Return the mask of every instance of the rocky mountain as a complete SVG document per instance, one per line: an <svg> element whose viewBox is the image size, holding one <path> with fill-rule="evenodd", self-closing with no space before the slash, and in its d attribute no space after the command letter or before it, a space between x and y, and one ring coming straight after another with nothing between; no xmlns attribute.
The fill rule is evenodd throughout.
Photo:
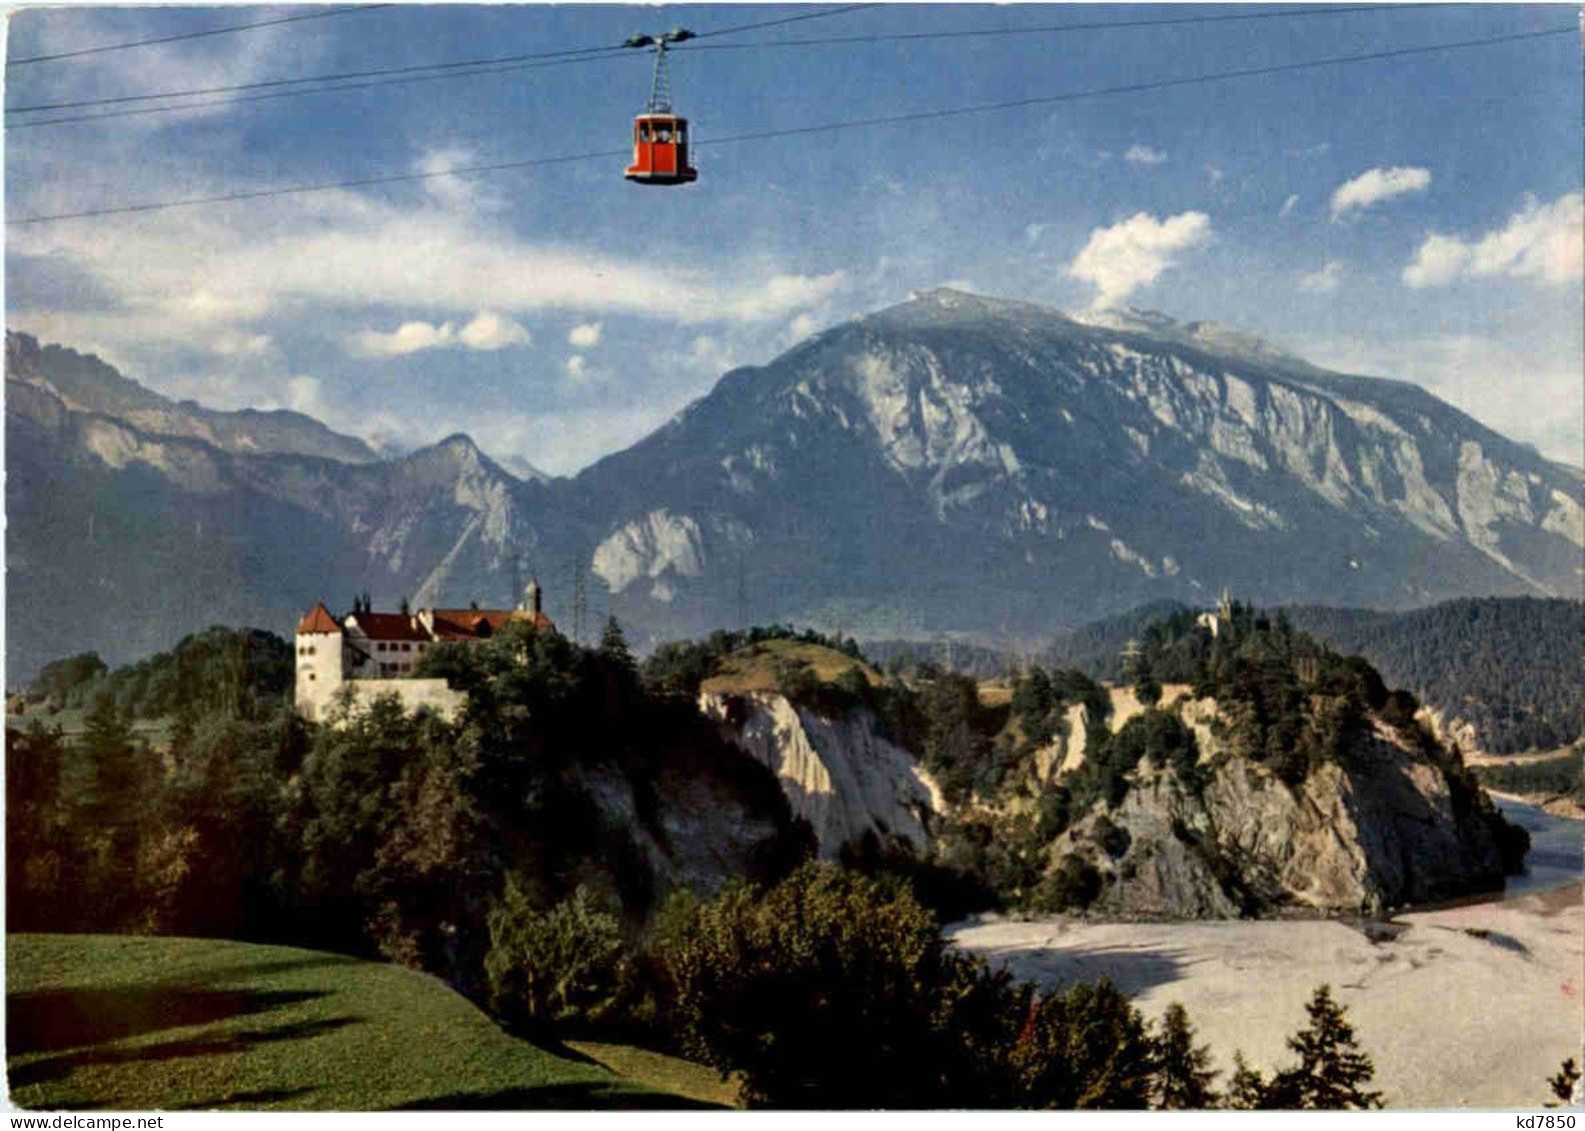
<svg viewBox="0 0 1585 1131"><path fill-rule="evenodd" d="M514 493L531 490L492 463L462 436L398 460L355 463L304 453L237 450L197 436L149 431L119 417L72 407L53 390L35 382L8 381L6 405L7 605L7 674L12 685L24 681L46 661L92 649L112 664L146 656L212 624L252 625L287 634L298 616L320 598L342 605L364 590L390 606L406 595L458 594L452 571L495 583L459 596L495 604L512 601L507 544L531 550L536 545Z"/></svg>
<svg viewBox="0 0 1585 1131"><path fill-rule="evenodd" d="M725 621L741 587L758 609L875 636L949 632L1014 639L1157 599L1204 602L1226 584L1264 605L1300 600L1404 607L1462 593L1576 593L1581 583L1581 475L1510 442L1413 385L1327 373L1222 331L1138 321L1087 326L1044 308L943 290L821 333L762 368L736 370L657 433L579 475L575 487L608 516L591 567L632 617L683 627Z"/></svg>
<svg viewBox="0 0 1585 1131"><path fill-rule="evenodd" d="M116 419L146 435L199 440L227 452L257 454L282 453L323 457L354 464L370 463L378 456L363 440L335 432L310 416L289 410L223 412L205 408L193 401L172 401L129 379L98 358L56 345L41 345L30 334L6 332L7 398L27 394L19 386L45 394L66 411Z"/></svg>
<svg viewBox="0 0 1585 1131"><path fill-rule="evenodd" d="M68 651L99 647L113 663L216 621L284 629L312 602L368 591L377 603L507 601L514 558L542 576L550 616L569 624L574 576L585 578L591 620L615 612L636 644L740 622L798 621L861 636L928 639L941 634L1021 645L1047 641L1058 628L1160 599L1204 604L1225 586L1263 605L1299 601L1401 608L1465 594L1577 594L1581 583L1582 475L1510 442L1412 385L1326 373L1230 330L1137 315L1088 325L1045 308L941 290L816 335L765 366L735 370L651 436L568 479L524 481L459 437L397 459L371 461L367 447L283 414L220 414L173 404L69 351L8 338L8 549L11 560L8 662L20 674ZM86 592L98 601L95 617L30 627L31 610L75 607Z"/></svg>

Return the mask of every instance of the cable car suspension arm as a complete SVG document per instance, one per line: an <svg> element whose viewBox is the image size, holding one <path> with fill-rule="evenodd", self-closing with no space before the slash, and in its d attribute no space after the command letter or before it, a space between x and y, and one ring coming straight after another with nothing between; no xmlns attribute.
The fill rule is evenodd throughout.
<svg viewBox="0 0 1585 1131"><path fill-rule="evenodd" d="M631 48L653 47L655 54L655 65L651 93L646 112L653 113L672 113L667 50L669 45L695 38L695 34L684 28L678 27L656 36L641 34L632 36L622 45Z"/></svg>

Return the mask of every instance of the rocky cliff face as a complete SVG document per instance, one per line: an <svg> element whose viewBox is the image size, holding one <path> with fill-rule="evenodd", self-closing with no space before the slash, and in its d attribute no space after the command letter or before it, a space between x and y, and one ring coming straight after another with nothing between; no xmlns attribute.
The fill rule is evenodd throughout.
<svg viewBox="0 0 1585 1131"><path fill-rule="evenodd" d="M149 436L179 437L202 442L234 453L312 455L354 464L369 463L379 458L363 440L335 432L311 417L287 410L226 412L209 409L190 401L172 401L125 377L98 358L56 345L42 345L29 334L6 332L6 369L8 398L18 395L19 387L39 391L60 404L58 410L114 418Z"/></svg>
<svg viewBox="0 0 1585 1131"><path fill-rule="evenodd" d="M1263 764L1232 755L1217 735L1213 702L1185 700L1178 707L1196 734L1204 780L1198 784L1146 758L1120 805L1098 807L1064 833L1049 849L1052 862L1091 868L1100 890L1089 907L1100 914L1155 917L1226 917L1291 908L1333 913L1380 914L1390 908L1501 888L1505 871L1502 824L1455 754L1422 748L1376 718L1368 734L1356 738L1338 761L1314 769L1300 782L1289 785Z"/></svg>
<svg viewBox="0 0 1585 1131"><path fill-rule="evenodd" d="M584 766L574 772L609 826L625 831L658 890L681 888L703 895L714 894L731 879L758 876L776 856L789 857L793 850L786 809L772 804L757 790L743 787L733 776L714 773L699 767L670 769L643 783L642 795L628 776L607 766Z"/></svg>
<svg viewBox="0 0 1585 1131"><path fill-rule="evenodd" d="M873 716L861 709L842 719L827 718L795 705L780 694L758 692L741 695L703 694L700 709L720 724L726 737L775 772L795 815L811 823L821 857L835 858L844 845L856 844L872 833L882 846L903 843L922 856L928 852L928 821L946 808L938 788L913 755L879 735Z"/></svg>

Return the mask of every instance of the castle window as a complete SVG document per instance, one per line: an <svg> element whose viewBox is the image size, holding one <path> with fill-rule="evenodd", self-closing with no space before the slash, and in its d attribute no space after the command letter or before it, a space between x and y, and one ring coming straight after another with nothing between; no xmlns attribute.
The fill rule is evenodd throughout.
<svg viewBox="0 0 1585 1131"><path fill-rule="evenodd" d="M315 681L316 677L315 673L311 672L307 674L310 681Z"/></svg>

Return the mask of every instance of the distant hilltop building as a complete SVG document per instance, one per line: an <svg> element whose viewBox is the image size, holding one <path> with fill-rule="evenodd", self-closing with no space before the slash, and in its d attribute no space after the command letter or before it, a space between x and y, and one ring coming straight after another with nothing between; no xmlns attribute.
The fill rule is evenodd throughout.
<svg viewBox="0 0 1585 1131"><path fill-rule="evenodd" d="M542 612L538 579L531 580L515 610L422 608L414 612L374 612L366 599L354 601L353 609L338 620L321 601L299 621L296 630L295 707L306 719L322 722L340 695L349 693L354 707L385 695L396 695L409 711L425 705L450 718L456 714L466 697L439 678L415 678L410 674L420 659L436 644L487 640L509 622L525 622L537 629L555 630L555 624Z"/></svg>
<svg viewBox="0 0 1585 1131"><path fill-rule="evenodd" d="M1213 638L1219 636L1222 629L1231 625L1233 616L1233 602L1228 589L1223 589L1218 609L1215 613L1207 612L1200 614L1195 621L1198 626L1207 629Z"/></svg>

